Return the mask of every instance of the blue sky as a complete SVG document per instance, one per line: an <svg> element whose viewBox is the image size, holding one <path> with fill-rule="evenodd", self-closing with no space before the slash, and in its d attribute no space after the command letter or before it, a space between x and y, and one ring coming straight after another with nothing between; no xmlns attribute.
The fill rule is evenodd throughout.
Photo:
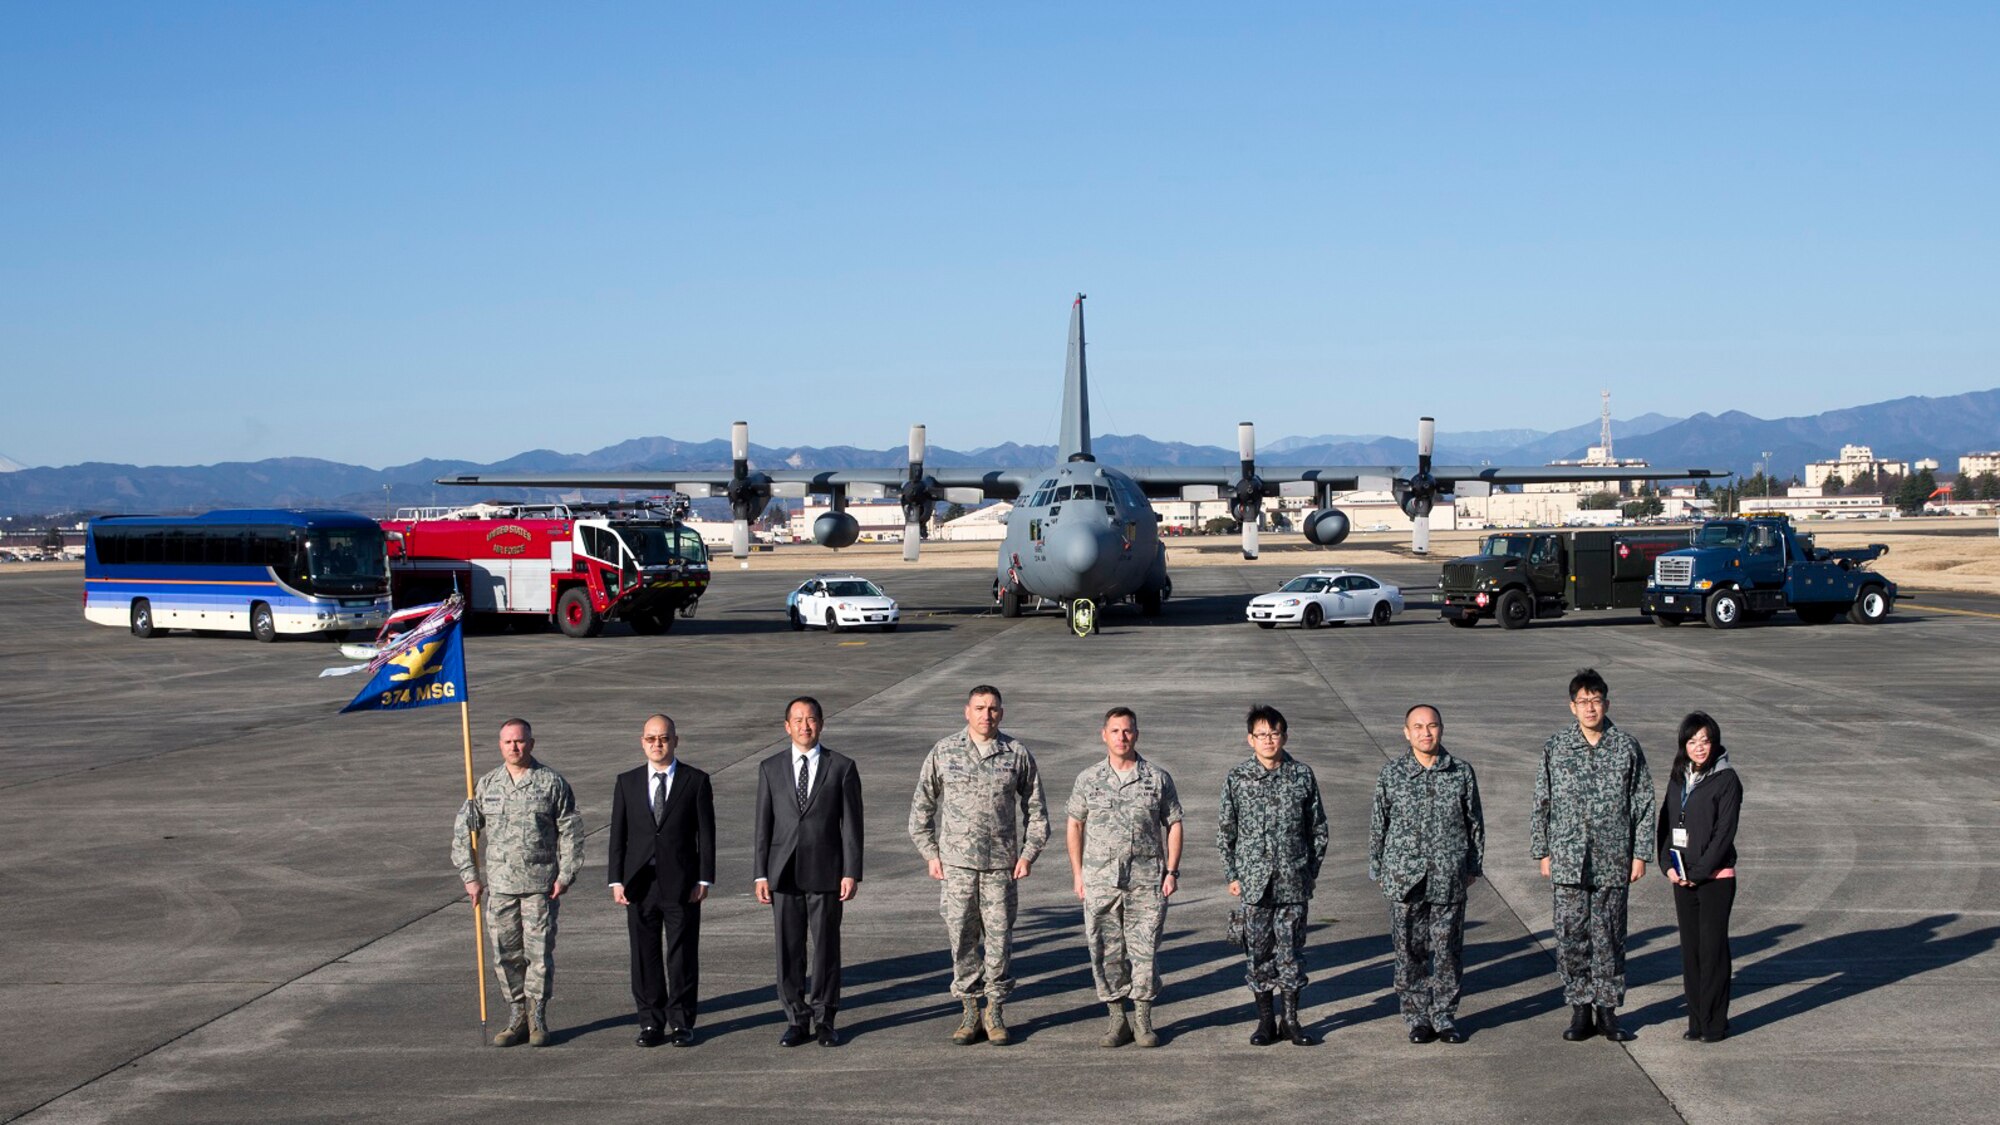
<svg viewBox="0 0 2000 1125"><path fill-rule="evenodd" d="M896 446L913 420L949 448L1054 440L1069 297L1087 291L1096 428L1229 446L1237 419L1257 419L1261 435L1411 431L1420 412L1448 431L1588 422L1606 386L1618 416L1740 409L1767 417L2000 386L1997 11L1986 5L815 5L205 4L7 6L0 21L0 452L32 465L101 460L175 464L302 454L380 466L430 456L492 460L538 446L578 452L643 434L705 440L745 417L760 443Z"/></svg>

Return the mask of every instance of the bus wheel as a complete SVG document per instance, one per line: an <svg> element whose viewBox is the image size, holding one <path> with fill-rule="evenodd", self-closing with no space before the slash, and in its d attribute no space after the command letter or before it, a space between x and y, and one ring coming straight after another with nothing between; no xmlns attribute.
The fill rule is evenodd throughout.
<svg viewBox="0 0 2000 1125"><path fill-rule="evenodd" d="M261 643L270 643L277 639L274 617L270 608L266 603L258 602L252 604L250 611L250 631L254 639Z"/></svg>
<svg viewBox="0 0 2000 1125"><path fill-rule="evenodd" d="M130 610L130 630L133 635L142 639L156 636L162 631L157 628L147 599L141 598L133 600Z"/></svg>
<svg viewBox="0 0 2000 1125"><path fill-rule="evenodd" d="M591 603L588 591L581 586L572 586L561 594L557 602L556 617L559 628L567 636L575 638L593 637L601 633L603 622Z"/></svg>

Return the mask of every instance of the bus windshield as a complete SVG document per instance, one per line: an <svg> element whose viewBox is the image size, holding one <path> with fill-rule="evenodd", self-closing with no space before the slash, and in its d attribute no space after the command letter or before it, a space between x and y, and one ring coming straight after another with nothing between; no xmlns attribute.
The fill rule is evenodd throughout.
<svg viewBox="0 0 2000 1125"><path fill-rule="evenodd" d="M384 533L378 529L354 528L312 529L305 537L308 573L313 586L326 591L377 592L388 579Z"/></svg>
<svg viewBox="0 0 2000 1125"><path fill-rule="evenodd" d="M709 557L697 532L685 527L673 527L628 525L617 527L617 533L643 566L657 566L681 563L705 563Z"/></svg>
<svg viewBox="0 0 2000 1125"><path fill-rule="evenodd" d="M1525 536L1491 536L1486 541L1484 554L1489 557L1512 556L1527 557L1532 547L1532 538Z"/></svg>

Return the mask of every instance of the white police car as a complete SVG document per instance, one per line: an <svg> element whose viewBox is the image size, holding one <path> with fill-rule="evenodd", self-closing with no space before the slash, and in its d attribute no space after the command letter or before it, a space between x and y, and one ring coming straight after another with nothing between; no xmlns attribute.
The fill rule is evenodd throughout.
<svg viewBox="0 0 2000 1125"><path fill-rule="evenodd" d="M1362 573L1338 569L1313 571L1288 581L1276 592L1255 597L1247 604L1246 619L1266 630L1281 624L1297 624L1310 629L1324 624L1361 620L1384 626L1405 607L1400 589Z"/></svg>
<svg viewBox="0 0 2000 1125"><path fill-rule="evenodd" d="M819 574L805 581L787 595L787 613L793 629L802 630L810 626L823 627L834 633L847 628L874 626L886 632L897 630L899 622L899 606L871 581L854 574Z"/></svg>

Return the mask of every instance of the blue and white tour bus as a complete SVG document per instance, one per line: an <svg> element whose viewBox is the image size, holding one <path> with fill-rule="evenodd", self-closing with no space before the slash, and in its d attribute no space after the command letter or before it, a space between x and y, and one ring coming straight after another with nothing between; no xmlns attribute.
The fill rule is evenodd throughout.
<svg viewBox="0 0 2000 1125"><path fill-rule="evenodd" d="M135 636L151 637L171 628L246 632L267 643L282 635L374 631L391 611L385 535L377 522L361 515L331 510L217 510L190 517L106 516L91 520L86 539L84 609L88 622L128 627Z"/></svg>

